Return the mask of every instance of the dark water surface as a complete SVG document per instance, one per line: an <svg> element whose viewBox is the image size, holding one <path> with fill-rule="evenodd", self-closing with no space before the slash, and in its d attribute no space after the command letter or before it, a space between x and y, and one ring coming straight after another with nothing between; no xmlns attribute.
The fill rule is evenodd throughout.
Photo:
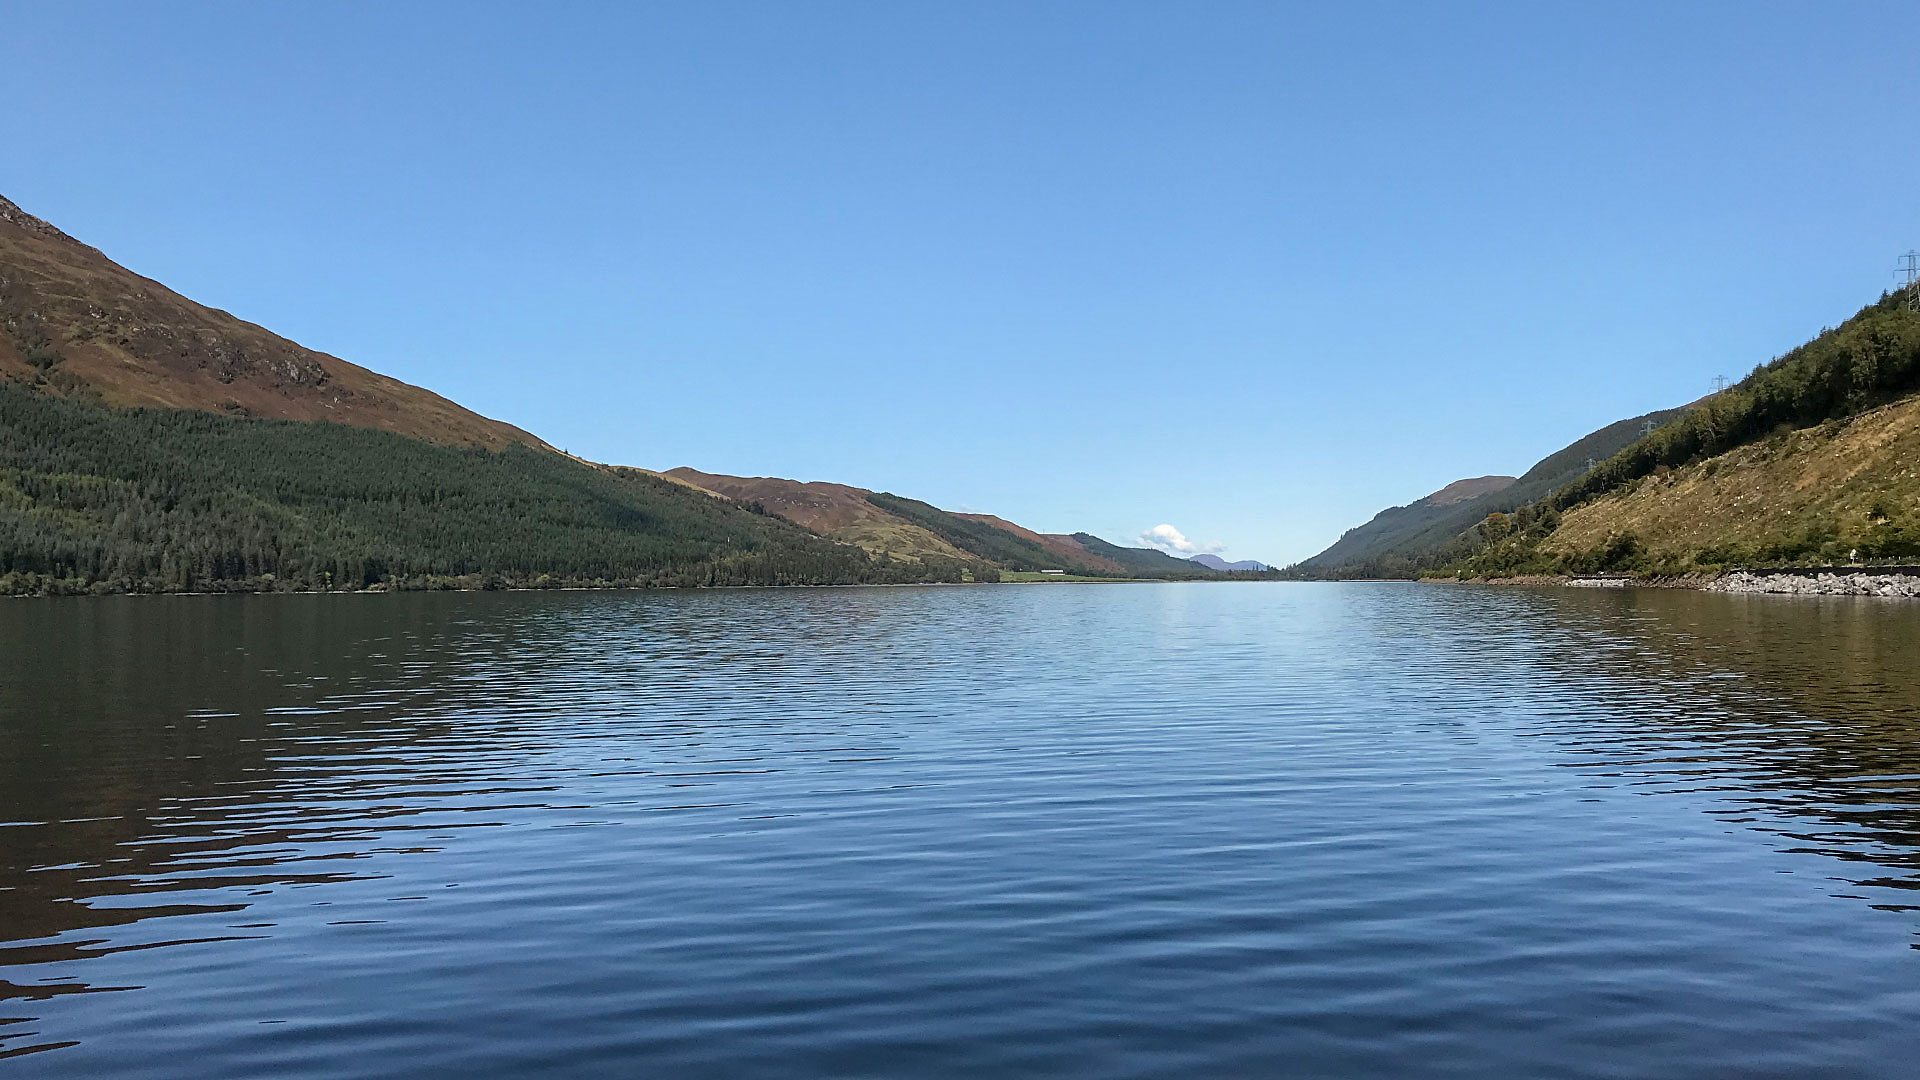
<svg viewBox="0 0 1920 1080"><path fill-rule="evenodd" d="M1920 1049L1920 603L1670 593L1384 585L1204 585L0 601L0 1074L83 1076L1913 1076Z"/></svg>

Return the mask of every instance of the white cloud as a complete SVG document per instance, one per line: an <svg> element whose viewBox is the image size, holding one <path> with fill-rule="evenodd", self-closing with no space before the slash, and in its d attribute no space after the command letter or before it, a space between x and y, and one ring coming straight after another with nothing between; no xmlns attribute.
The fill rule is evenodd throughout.
<svg viewBox="0 0 1920 1080"><path fill-rule="evenodd" d="M1163 523L1141 533L1139 539L1147 545L1171 552L1186 555L1205 552L1218 552L1224 550L1224 545L1216 543L1203 544L1192 541L1173 525Z"/></svg>

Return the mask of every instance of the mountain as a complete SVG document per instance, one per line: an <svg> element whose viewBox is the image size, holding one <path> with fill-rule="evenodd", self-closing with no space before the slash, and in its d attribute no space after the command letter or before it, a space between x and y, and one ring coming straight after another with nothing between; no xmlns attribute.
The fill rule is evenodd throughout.
<svg viewBox="0 0 1920 1080"><path fill-rule="evenodd" d="M846 544L855 545L882 559L965 560L976 577L986 568L1009 571L1049 571L1093 577L1194 578L1212 576L1208 570L1153 550L1120 547L1086 534L1044 534L993 515L947 511L921 501L845 485L764 477L734 477L679 467L663 475L719 494Z"/></svg>
<svg viewBox="0 0 1920 1080"><path fill-rule="evenodd" d="M1498 493L1512 486L1519 478L1511 476L1492 475L1458 480L1423 498L1419 503L1429 507L1440 508Z"/></svg>
<svg viewBox="0 0 1920 1080"><path fill-rule="evenodd" d="M1664 424L1681 410L1665 409L1619 421L1588 434L1535 463L1518 478L1494 475L1457 481L1408 505L1385 509L1365 523L1347 531L1335 544L1290 569L1300 576L1355 577L1407 576L1440 563L1462 535L1492 513L1508 512L1580 477L1586 470L1588 459L1603 460L1638 439L1647 427Z"/></svg>
<svg viewBox="0 0 1920 1080"><path fill-rule="evenodd" d="M1073 534L1071 538L1090 554L1121 566L1126 574L1136 576L1169 579L1192 579L1215 578L1218 572L1156 549L1124 547L1110 543L1090 534L1082 532Z"/></svg>
<svg viewBox="0 0 1920 1080"><path fill-rule="evenodd" d="M1210 553L1205 553L1189 556L1189 561L1219 572L1262 572L1270 569L1265 564L1251 560L1245 560L1230 562Z"/></svg>
<svg viewBox="0 0 1920 1080"><path fill-rule="evenodd" d="M991 526L1039 545L1069 560L1087 572L1128 573L1127 567L1118 562L1093 553L1073 535L1038 533L996 516L972 513L954 513L955 517Z"/></svg>
<svg viewBox="0 0 1920 1080"><path fill-rule="evenodd" d="M0 363L0 377L24 382L47 393L96 400L107 405L187 408L266 418L331 421L378 429L449 445L497 449L511 445L543 445L526 431L476 414L436 394L299 345L227 313L196 303L116 263L0 196Z"/></svg>
<svg viewBox="0 0 1920 1080"><path fill-rule="evenodd" d="M1908 295L1888 294L1839 325L1764 365L1727 390L1701 400L1543 497L1480 523L1447 568L1463 575L1613 571L1660 573L1920 557L1920 365L1920 313Z"/></svg>
<svg viewBox="0 0 1920 1080"><path fill-rule="evenodd" d="M677 477L586 462L560 453L525 431L469 411L440 396L299 345L135 274L60 230L0 198L0 593L600 585L804 584L965 580L974 560L931 534L922 538L927 558L896 557L841 543Z"/></svg>

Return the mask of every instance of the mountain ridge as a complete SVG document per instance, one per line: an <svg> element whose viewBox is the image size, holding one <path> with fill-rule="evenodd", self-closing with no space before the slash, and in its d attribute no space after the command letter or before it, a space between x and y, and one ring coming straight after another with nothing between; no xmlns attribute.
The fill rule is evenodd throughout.
<svg viewBox="0 0 1920 1080"><path fill-rule="evenodd" d="M1605 458L1630 444L1648 424L1661 425L1681 410L1669 408L1621 420L1595 430L1536 462L1517 478L1494 475L1456 481L1411 503L1382 510L1366 522L1348 530L1328 548L1288 568L1298 576L1406 577L1439 564L1460 537L1490 514L1510 511L1580 476L1589 458Z"/></svg>
<svg viewBox="0 0 1920 1080"><path fill-rule="evenodd" d="M784 584L998 580L1001 570L1054 570L1092 577L1194 576L1194 569L1116 548L1119 558L1091 551L1075 536L1041 534L992 515L954 514L921 502L840 484L732 477L685 468L664 472L587 461L434 393L303 346L137 274L8 199L0 198L0 562L0 592Z"/></svg>
<svg viewBox="0 0 1920 1080"><path fill-rule="evenodd" d="M1202 553L1188 557L1189 561L1219 572L1263 572L1270 569L1266 564L1253 560L1229 561L1210 553Z"/></svg>

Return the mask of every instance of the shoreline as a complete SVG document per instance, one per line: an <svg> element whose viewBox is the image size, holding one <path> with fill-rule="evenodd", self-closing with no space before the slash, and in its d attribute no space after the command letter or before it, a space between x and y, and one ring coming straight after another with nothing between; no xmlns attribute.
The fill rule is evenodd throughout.
<svg viewBox="0 0 1920 1080"><path fill-rule="evenodd" d="M1108 579L1066 578L993 582L865 582L717 585L577 585L538 587L512 586L492 588L374 588L323 590L271 589L173 590L42 593L0 593L0 600L97 599L121 597L354 596L497 593L646 592L712 592L738 590L881 589L886 588L961 588L1003 586L1120 585L1153 584L1202 584L1235 583L1230 579L1204 578L1114 578Z"/></svg>
<svg viewBox="0 0 1920 1080"><path fill-rule="evenodd" d="M1674 575L1640 577L1624 574L1568 575L1521 575L1512 577L1471 579L1425 578L1423 582L1526 586L1553 586L1575 588L1654 588L1679 589L1735 595L1852 596L1920 599L1920 566L1889 566L1885 567L1819 567L1731 570Z"/></svg>

